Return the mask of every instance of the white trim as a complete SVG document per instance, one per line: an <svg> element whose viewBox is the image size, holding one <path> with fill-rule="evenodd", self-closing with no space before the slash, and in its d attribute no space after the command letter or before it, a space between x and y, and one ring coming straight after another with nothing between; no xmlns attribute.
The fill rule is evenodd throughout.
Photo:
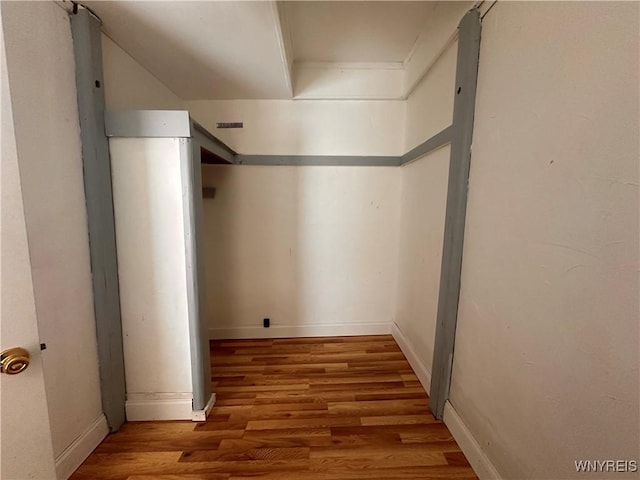
<svg viewBox="0 0 640 480"><path fill-rule="evenodd" d="M125 408L127 421L153 421L176 420L192 420L192 408L193 402L191 393L161 393L139 394L127 394L127 399L125 404Z"/></svg>
<svg viewBox="0 0 640 480"><path fill-rule="evenodd" d="M429 394L431 379L431 373L429 370L420 359L420 358L413 349L409 341L402 332L395 322L392 325L392 334L419 380L425 391Z"/></svg>
<svg viewBox="0 0 640 480"><path fill-rule="evenodd" d="M212 393L210 398L203 410L193 410L191 420L195 422L205 421L208 415L214 406L216 401L216 394Z"/></svg>
<svg viewBox="0 0 640 480"><path fill-rule="evenodd" d="M58 456L56 457L55 462L56 475L58 480L67 480L108 434L109 430L106 418L103 413L98 418Z"/></svg>
<svg viewBox="0 0 640 480"><path fill-rule="evenodd" d="M404 66L403 62L323 62L301 61L295 61L294 65L296 68L330 70L404 70Z"/></svg>
<svg viewBox="0 0 640 480"><path fill-rule="evenodd" d="M284 74L287 87L290 96L293 97L292 68L293 64L292 55L292 46L291 35L288 21L283 3L279 1L272 2L272 11L274 15L274 20L276 27L277 38L284 70Z"/></svg>
<svg viewBox="0 0 640 480"><path fill-rule="evenodd" d="M304 325L287 325L271 326L270 328L256 327L241 327L209 328L209 339L244 339L267 338L285 338L329 336L383 335L391 333L391 323L363 323L361 324L326 324Z"/></svg>
<svg viewBox="0 0 640 480"><path fill-rule="evenodd" d="M497 470L467 426L449 401L446 401L444 409L443 420L474 470L480 480L502 480L503 477L499 474Z"/></svg>

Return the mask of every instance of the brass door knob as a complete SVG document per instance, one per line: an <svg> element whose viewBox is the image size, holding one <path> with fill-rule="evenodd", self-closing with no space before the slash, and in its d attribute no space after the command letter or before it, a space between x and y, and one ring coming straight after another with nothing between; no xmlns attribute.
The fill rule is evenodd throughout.
<svg viewBox="0 0 640 480"><path fill-rule="evenodd" d="M4 373L10 375L14 375L22 372L28 367L30 360L30 356L28 351L19 347L15 347L2 351L0 354L0 373Z"/></svg>

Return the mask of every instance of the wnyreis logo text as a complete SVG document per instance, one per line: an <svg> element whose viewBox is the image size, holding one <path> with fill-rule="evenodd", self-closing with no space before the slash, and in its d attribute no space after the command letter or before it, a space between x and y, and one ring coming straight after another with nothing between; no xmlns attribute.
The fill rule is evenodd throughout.
<svg viewBox="0 0 640 480"><path fill-rule="evenodd" d="M607 472L624 473L628 472L632 473L638 471L638 462L635 460L576 460L575 463L576 471L585 473L590 472L595 472L600 473Z"/></svg>

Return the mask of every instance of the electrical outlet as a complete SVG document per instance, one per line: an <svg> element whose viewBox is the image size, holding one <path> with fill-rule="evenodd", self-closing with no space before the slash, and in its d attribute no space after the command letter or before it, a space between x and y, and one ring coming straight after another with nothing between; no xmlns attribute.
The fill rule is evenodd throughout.
<svg viewBox="0 0 640 480"><path fill-rule="evenodd" d="M265 328L269 328L270 326L270 319L268 318L264 318L263 321L263 327Z"/></svg>

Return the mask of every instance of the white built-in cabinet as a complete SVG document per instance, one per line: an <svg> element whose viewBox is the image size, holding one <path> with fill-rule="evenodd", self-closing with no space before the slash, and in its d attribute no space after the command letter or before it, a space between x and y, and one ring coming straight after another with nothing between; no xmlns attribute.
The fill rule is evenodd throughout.
<svg viewBox="0 0 640 480"><path fill-rule="evenodd" d="M120 295L126 382L126 416L129 421L152 420L204 420L216 397L211 391L208 337L204 323L202 291L204 281L199 237L202 211L202 189L200 175L200 150L209 137L190 119L187 111L130 111L106 113L106 127L110 150Z"/></svg>

